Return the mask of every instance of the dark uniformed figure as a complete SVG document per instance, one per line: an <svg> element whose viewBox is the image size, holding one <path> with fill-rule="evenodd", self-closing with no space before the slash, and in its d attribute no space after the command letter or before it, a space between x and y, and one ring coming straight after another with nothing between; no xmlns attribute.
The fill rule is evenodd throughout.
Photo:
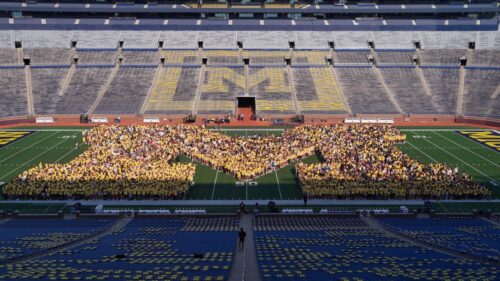
<svg viewBox="0 0 500 281"><path fill-rule="evenodd" d="M244 250L244 246L246 235L247 235L243 228L241 228L238 235L239 237L239 251L243 251Z"/></svg>

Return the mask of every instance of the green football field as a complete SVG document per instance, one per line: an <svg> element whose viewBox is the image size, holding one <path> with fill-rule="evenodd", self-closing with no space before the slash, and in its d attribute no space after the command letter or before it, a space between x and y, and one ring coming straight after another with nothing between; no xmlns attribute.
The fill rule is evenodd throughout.
<svg viewBox="0 0 500 281"><path fill-rule="evenodd" d="M459 134L459 130L470 130L470 128L414 128L401 128L407 136L407 142L399 146L403 151L425 163L442 162L459 169L473 176L475 180L489 187L493 192L494 197L500 198L500 152ZM82 145L76 148L75 143L82 143L82 128L51 128L43 129L37 128L29 135L0 148L0 183L7 182L23 171L40 163L66 163L84 151L86 147ZM184 199L201 199L205 200L228 199L302 199L302 192L296 181L294 165L290 165L284 168L256 179L253 185L248 184L238 185L235 178L222 172L214 170L198 163L195 176L194 184L186 195ZM221 132L235 136L241 136L281 134L282 129L272 128L227 128ZM312 163L320 161L318 157L313 156L304 160L304 162ZM182 156L179 161L191 161Z"/></svg>

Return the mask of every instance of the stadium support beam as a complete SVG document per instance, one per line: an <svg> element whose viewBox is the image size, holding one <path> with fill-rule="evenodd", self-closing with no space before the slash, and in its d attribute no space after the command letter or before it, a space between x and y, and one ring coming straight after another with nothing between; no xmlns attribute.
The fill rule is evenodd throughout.
<svg viewBox="0 0 500 281"><path fill-rule="evenodd" d="M30 116L34 116L35 114L33 100L32 80L31 77L31 70L30 65L25 65L24 71L25 71L26 84L27 88L26 86L27 93L26 91L27 97L27 103L28 115Z"/></svg>
<svg viewBox="0 0 500 281"><path fill-rule="evenodd" d="M465 76L465 70L464 66L460 66L459 79L459 86L457 99L456 110L456 114L458 115L462 115L463 109L463 98L464 94Z"/></svg>
<svg viewBox="0 0 500 281"><path fill-rule="evenodd" d="M111 83L114 79L120 67L120 63L116 63L116 64L112 71L108 77L105 84L103 85L99 91L99 93L94 102L87 113L89 115L93 114L93 113L107 91Z"/></svg>
<svg viewBox="0 0 500 281"><path fill-rule="evenodd" d="M139 114L143 115L145 111L150 99L151 95L152 92L155 87L156 84L159 77L163 77L164 69L163 65L160 63L159 63L155 72L155 74L152 82L149 88L146 96L142 105L140 109Z"/></svg>

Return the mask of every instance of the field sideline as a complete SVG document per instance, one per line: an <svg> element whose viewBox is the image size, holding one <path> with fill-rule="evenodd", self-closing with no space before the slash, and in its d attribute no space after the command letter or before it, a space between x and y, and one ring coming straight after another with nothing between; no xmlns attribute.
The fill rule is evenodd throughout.
<svg viewBox="0 0 500 281"><path fill-rule="evenodd" d="M455 127L439 128L431 128L419 127L409 128L405 127L400 130L407 135L407 142L399 147L411 156L425 163L441 162L460 169L473 176L475 180L491 188L493 192L493 197L500 198L500 153L456 132L461 129L469 131L474 130L487 130ZM76 148L74 143L82 144L81 136L83 128L36 128L32 134L0 148L0 182L7 182L23 171L40 163L64 163L69 161L87 149L83 144ZM262 200L269 199L280 200L299 199L303 197L295 178L294 164L256 179L257 186L236 186L236 181L233 177L200 164L198 164L195 179L195 183L183 199L208 200L219 200L223 199L236 200ZM220 130L228 135L239 136L279 134L284 130L279 128L224 128ZM319 162L318 157L312 156L302 161L310 163ZM31 130L30 127L20 129L6 129L1 131L8 131ZM187 158L181 157L180 161L191 161Z"/></svg>

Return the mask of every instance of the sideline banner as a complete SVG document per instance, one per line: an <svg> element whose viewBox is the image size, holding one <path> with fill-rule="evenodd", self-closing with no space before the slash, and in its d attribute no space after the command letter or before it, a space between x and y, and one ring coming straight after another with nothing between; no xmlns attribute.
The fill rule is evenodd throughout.
<svg viewBox="0 0 500 281"><path fill-rule="evenodd" d="M458 131L458 133L479 143L496 151L500 152L500 133L497 131Z"/></svg>
<svg viewBox="0 0 500 281"><path fill-rule="evenodd" d="M0 148L8 145L29 135L34 132L30 131L0 131Z"/></svg>

